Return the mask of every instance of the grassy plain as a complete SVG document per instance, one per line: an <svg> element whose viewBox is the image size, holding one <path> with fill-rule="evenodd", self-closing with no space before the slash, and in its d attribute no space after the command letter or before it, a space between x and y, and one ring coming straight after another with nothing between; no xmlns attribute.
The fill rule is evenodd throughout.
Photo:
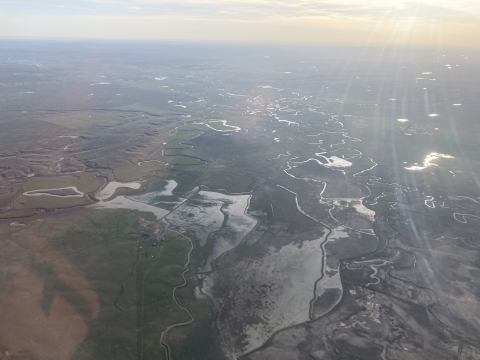
<svg viewBox="0 0 480 360"><path fill-rule="evenodd" d="M167 179L177 181L176 196L181 197L196 187L252 195L250 206L261 222L247 240L212 264L216 277L213 301L198 291L206 274L197 273L214 248L211 240L202 249L195 238L186 285L176 289L176 299L196 317L192 324L172 328L165 337L172 359L223 359L221 347L227 343L241 355L246 343L245 326L267 323L274 318L282 288L293 287L288 278L303 261L299 261L286 271L266 256L290 248L293 253L305 243L328 233L324 225L337 227L325 198L357 197L357 203L375 212L374 236L349 233L325 246L328 262L338 261L343 290L339 305L323 317L276 333L246 359L392 358L464 358L461 349L480 348L474 307L478 299L478 160L477 87L476 70L462 57L455 60L463 65L448 71L438 58L403 63L398 57L386 61L366 60L339 49L287 53L264 47L251 55L248 51L174 48L125 50L107 44L90 48L78 43L63 54L45 51L13 53L13 59L0 55L2 73L0 137L0 241L2 254L0 283L8 295L0 297L1 318L15 314L1 324L0 351L18 350L17 355L43 359L47 349L57 359L165 359L165 350L160 344L161 333L169 326L190 321L189 313L172 299L173 288L183 283L182 273L190 243L186 238L164 228L149 214L125 210L65 209L91 203L87 196L81 198L31 197L20 195L26 191L76 186L82 193L93 194L108 181L143 181L141 189L119 189L115 195L135 195L161 190ZM318 164L308 169L299 163L313 158L324 164L332 155L352 163L336 171ZM405 167L421 164L432 151L454 156L420 171L408 171ZM433 70L439 81L418 80L419 72ZM464 75L461 86L456 84L445 71ZM294 297L285 303L288 315L296 306ZM420 130L409 136L404 129L409 124ZM219 120L243 129L233 132ZM285 276L276 285L273 279L278 272ZM338 216L340 223L349 217L347 212ZM409 118L407 125L396 118ZM452 101L464 103L454 108Z"/></svg>
<svg viewBox="0 0 480 360"><path fill-rule="evenodd" d="M40 304L45 316L55 310L57 299L64 299L88 326L88 330L83 339L79 337L75 352L71 354L71 359L98 359L165 358L165 349L159 345L161 334L169 325L190 320L188 313L177 305L172 297L173 288L183 283L182 273L190 245L188 239L174 232L166 231L158 227L151 214L124 210L109 210L97 211L72 210L59 216L45 215L41 222L25 221L22 227L11 229L14 242L21 235L25 254L32 259L24 264L42 281L43 287ZM178 294L190 307L195 301L190 295L190 286ZM154 224L149 228L139 227L139 221ZM23 350L21 342L17 348L10 346L11 351ZM71 269L64 273L58 271L65 267ZM81 274L81 280L75 280L76 273ZM91 293L94 300L85 301ZM10 263L19 265L18 261L11 259ZM23 310L27 314L32 310L27 307ZM8 223L2 223L2 228L8 228ZM203 306L211 306L208 301L204 301ZM42 239L41 249L37 239ZM145 240L146 232L150 236ZM84 288L79 288L79 284L83 284ZM54 325L50 331L55 331ZM160 229L160 233L153 230Z"/></svg>

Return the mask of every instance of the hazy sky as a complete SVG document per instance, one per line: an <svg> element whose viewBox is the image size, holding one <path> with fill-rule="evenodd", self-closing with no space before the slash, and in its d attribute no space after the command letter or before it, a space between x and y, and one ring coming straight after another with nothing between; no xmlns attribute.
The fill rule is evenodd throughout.
<svg viewBox="0 0 480 360"><path fill-rule="evenodd" d="M183 40L224 41L271 41L370 44L382 44L386 42L394 44L469 45L480 46L480 0L420 0L416 1L388 0L176 0L0 0L0 37L54 37Z"/></svg>

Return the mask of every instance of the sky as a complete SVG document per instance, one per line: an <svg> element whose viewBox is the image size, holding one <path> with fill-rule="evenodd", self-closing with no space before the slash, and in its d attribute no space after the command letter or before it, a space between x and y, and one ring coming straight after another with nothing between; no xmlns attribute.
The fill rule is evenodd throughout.
<svg viewBox="0 0 480 360"><path fill-rule="evenodd" d="M108 0L0 0L0 37L20 37L100 39L138 39L225 42L298 42L334 44L373 45L386 44L403 45L480 46L480 0L309 0Z"/></svg>

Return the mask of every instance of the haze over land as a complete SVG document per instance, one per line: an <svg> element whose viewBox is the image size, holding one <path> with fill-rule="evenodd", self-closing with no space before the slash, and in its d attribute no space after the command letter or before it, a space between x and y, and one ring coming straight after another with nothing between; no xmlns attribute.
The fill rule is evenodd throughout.
<svg viewBox="0 0 480 360"><path fill-rule="evenodd" d="M49 360L235 360L395 360L399 359L480 360L480 101L479 3L477 1L383 1L189 0L110 0L0 1L0 187L0 359Z"/></svg>
<svg viewBox="0 0 480 360"><path fill-rule="evenodd" d="M390 359L399 358L476 359L480 357L478 230L480 215L478 144L479 53L474 50L399 48L306 47L143 43L2 41L1 45L0 130L0 280L4 291L0 301L0 352L40 359L94 359L334 359Z"/></svg>

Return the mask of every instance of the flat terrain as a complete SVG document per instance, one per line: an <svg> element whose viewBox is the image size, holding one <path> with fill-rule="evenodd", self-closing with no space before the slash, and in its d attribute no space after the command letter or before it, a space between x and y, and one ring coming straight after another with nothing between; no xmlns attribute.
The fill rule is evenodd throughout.
<svg viewBox="0 0 480 360"><path fill-rule="evenodd" d="M0 359L139 359L251 359L369 359L480 359L480 183L479 140L480 53L470 49L381 49L230 46L173 44L13 42L1 41L0 54L0 286Z"/></svg>

